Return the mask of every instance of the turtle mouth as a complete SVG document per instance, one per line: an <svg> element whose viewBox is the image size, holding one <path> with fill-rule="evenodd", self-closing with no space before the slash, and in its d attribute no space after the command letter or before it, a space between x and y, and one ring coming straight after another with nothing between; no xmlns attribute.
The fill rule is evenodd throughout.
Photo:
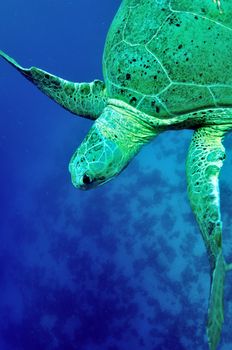
<svg viewBox="0 0 232 350"><path fill-rule="evenodd" d="M91 177L90 175L86 174L84 174L80 179L79 184L79 188L83 190L86 190L94 188L97 186L96 179Z"/></svg>
<svg viewBox="0 0 232 350"><path fill-rule="evenodd" d="M84 174L82 178L82 183L85 185L90 185L93 181L89 175L85 174Z"/></svg>
<svg viewBox="0 0 232 350"><path fill-rule="evenodd" d="M71 176L72 182L75 188L85 191L87 190L94 189L106 183L112 179L112 176L111 178L107 178L104 176L99 177L98 179L86 173L84 175L78 176L76 174L71 172Z"/></svg>
<svg viewBox="0 0 232 350"><path fill-rule="evenodd" d="M71 181L75 188L83 190L87 190L93 188L95 184L95 179L90 175L86 173L83 173L85 174L79 172L77 167L75 163L74 162L70 162L69 167L69 171L71 175Z"/></svg>
<svg viewBox="0 0 232 350"><path fill-rule="evenodd" d="M95 179L88 174L85 174L81 176L74 181L73 182L74 186L82 190L88 190L96 187L97 186L96 179Z"/></svg>

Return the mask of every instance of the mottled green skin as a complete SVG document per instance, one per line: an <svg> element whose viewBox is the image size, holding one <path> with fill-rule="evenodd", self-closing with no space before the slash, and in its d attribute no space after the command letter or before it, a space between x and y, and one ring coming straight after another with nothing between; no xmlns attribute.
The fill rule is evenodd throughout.
<svg viewBox="0 0 232 350"><path fill-rule="evenodd" d="M158 133L151 127L135 115L129 114L125 117L117 107L112 108L108 106L94 124L81 145L74 154L69 164L69 168L74 186L84 189L92 188L104 183L114 177L118 172L123 170L146 142L148 142ZM83 179L83 169L85 174L89 177L91 183L84 184Z"/></svg>
<svg viewBox="0 0 232 350"><path fill-rule="evenodd" d="M106 42L103 60L103 67L105 83L97 80L91 83L75 83L64 80L35 67L25 69L7 55L0 51L0 55L4 58L47 95L71 112L96 121L71 159L69 167L74 185L81 189L89 189L101 185L120 173L145 144L164 131L172 129L193 129L194 133L187 157L186 169L189 199L197 220L208 252L211 269L211 287L209 305L207 330L210 350L216 350L219 343L223 321L223 293L225 274L232 266L225 263L222 251L222 226L220 210L219 175L226 154L222 142L226 133L232 130L232 66L231 62L232 46L232 0L224 0L220 11L212 0L124 0L111 26Z"/></svg>
<svg viewBox="0 0 232 350"><path fill-rule="evenodd" d="M215 349L220 338L221 331L224 318L223 311L223 301L224 281L226 265L222 253L222 226L220 210L219 186L218 182L220 170L223 164L225 157L225 150L222 144L223 137L228 127L217 126L215 127L202 127L195 131L189 150L186 164L187 172L188 192L192 208L194 212L200 228L208 253L211 267L212 279L211 293L209 305L208 324L207 331L210 345L210 349Z"/></svg>
<svg viewBox="0 0 232 350"><path fill-rule="evenodd" d="M65 80L45 71L35 67L28 69L22 67L13 59L0 50L0 55L18 70L24 76L35 85L44 93L73 114L81 115L84 117L95 120L102 112L106 105L107 98L104 81L96 80L90 83L78 83Z"/></svg>

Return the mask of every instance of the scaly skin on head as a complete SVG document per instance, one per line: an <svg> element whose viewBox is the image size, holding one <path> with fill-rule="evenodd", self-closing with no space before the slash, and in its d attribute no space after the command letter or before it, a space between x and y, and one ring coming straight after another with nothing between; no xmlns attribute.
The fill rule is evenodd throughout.
<svg viewBox="0 0 232 350"><path fill-rule="evenodd" d="M134 156L138 153L142 146L148 142L158 134L150 125L145 123L140 120L139 116L133 115L131 111L127 111L117 106L108 106L94 124L86 137L74 154L69 164L69 168L74 186L84 190L93 188L108 181L120 173L128 164Z"/></svg>

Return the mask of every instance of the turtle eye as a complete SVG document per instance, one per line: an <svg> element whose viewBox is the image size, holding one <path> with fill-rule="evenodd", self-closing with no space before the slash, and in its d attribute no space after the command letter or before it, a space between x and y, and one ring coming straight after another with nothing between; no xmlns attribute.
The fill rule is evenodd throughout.
<svg viewBox="0 0 232 350"><path fill-rule="evenodd" d="M86 185L91 184L92 180L91 179L88 175L85 174L82 179L84 185L85 184Z"/></svg>

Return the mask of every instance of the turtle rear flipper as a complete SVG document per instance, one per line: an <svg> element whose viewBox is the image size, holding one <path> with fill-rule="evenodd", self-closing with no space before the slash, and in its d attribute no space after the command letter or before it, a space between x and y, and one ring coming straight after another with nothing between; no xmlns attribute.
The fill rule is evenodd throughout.
<svg viewBox="0 0 232 350"><path fill-rule="evenodd" d="M220 340L222 327L224 319L224 309L223 302L225 273L231 266L225 263L222 251L222 226L220 208L219 175L225 156L225 150L222 143L224 137L227 131L230 130L230 125L210 126L200 128L195 131L189 150L187 160L187 169L188 192L191 205L199 225L207 250L210 262L211 270L211 283L209 303L207 329L208 339L210 350L216 350Z"/></svg>
<svg viewBox="0 0 232 350"><path fill-rule="evenodd" d="M0 50L0 55L30 81L38 87L44 93L63 107L74 114L83 116L90 119L96 119L102 112L106 104L105 83L99 80L95 80L90 83L76 83L65 80L38 68L34 67L29 68L29 69L21 67L16 61Z"/></svg>
<svg viewBox="0 0 232 350"><path fill-rule="evenodd" d="M207 332L209 343L210 350L216 350L220 339L221 333L222 328L224 320L224 283L226 272L231 271L232 269L232 264L226 264L223 256L222 252L218 255L216 263L215 268L212 272L211 286L209 302L208 317L207 328Z"/></svg>
<svg viewBox="0 0 232 350"><path fill-rule="evenodd" d="M212 278L208 312L207 332L210 350L216 350L221 336L221 332L224 320L224 307L223 303L224 297L224 284L226 268L225 262L221 251L217 258L215 269L212 273Z"/></svg>

